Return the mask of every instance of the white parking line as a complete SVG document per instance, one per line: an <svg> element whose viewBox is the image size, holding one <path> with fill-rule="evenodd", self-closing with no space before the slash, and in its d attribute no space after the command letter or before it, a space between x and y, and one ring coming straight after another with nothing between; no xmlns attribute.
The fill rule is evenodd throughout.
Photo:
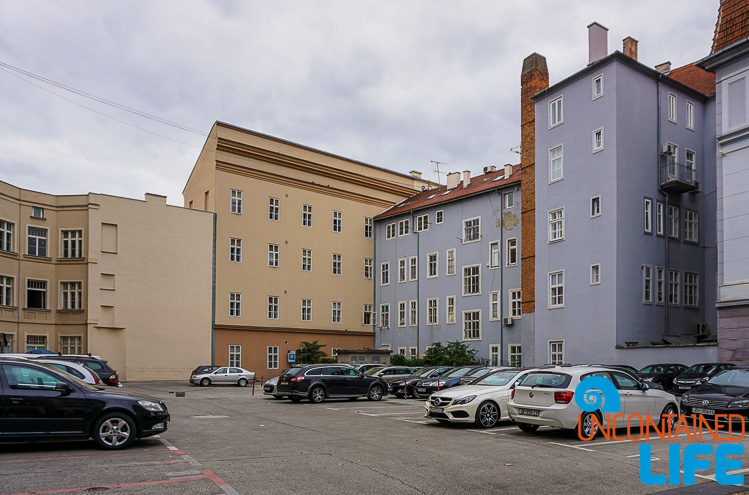
<svg viewBox="0 0 749 495"><path fill-rule="evenodd" d="M469 429L465 431L467 431L485 434L493 435L497 435L497 432L488 431L486 430Z"/></svg>
<svg viewBox="0 0 749 495"><path fill-rule="evenodd" d="M389 412L375 413L371 413L359 412L359 414L367 416L376 417L382 416L399 415L403 415L405 411L402 411L398 412Z"/></svg>
<svg viewBox="0 0 749 495"><path fill-rule="evenodd" d="M432 424L432 422L431 421L417 420L411 420L405 419L402 421L408 422L420 424Z"/></svg>
<svg viewBox="0 0 749 495"><path fill-rule="evenodd" d="M585 451L590 452L596 452L595 450L582 447L579 446L560 443L554 442L547 442L550 444L566 447Z"/></svg>

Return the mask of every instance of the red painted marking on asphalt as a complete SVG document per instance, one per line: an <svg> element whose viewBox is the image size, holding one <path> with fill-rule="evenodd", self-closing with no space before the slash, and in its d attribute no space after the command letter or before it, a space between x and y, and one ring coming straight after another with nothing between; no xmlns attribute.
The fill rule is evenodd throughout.
<svg viewBox="0 0 749 495"><path fill-rule="evenodd" d="M184 455L184 452L180 450L173 450L171 451L178 455Z"/></svg>
<svg viewBox="0 0 749 495"><path fill-rule="evenodd" d="M95 488L107 488L105 489L115 488L137 486L142 486L189 481L194 481L206 479L210 479L215 482L216 481L206 476L198 476L200 477L184 478L167 480L143 482L111 485L99 485L84 487L74 488L43 491L26 492L13 494L11 495L37 495L58 493L82 491L86 491Z"/></svg>
<svg viewBox="0 0 749 495"><path fill-rule="evenodd" d="M209 470L201 470L201 472L205 475L207 479L209 479L214 482L217 486L225 486L229 484L226 482L216 474Z"/></svg>
<svg viewBox="0 0 749 495"><path fill-rule="evenodd" d="M134 451L112 452L101 453L81 454L50 456L26 457L18 458L0 459L0 462L16 461L23 460L45 459L64 458L68 458L92 456L115 455L125 455L153 453L173 452L182 454L180 451L164 450L149 450L147 451Z"/></svg>
<svg viewBox="0 0 749 495"><path fill-rule="evenodd" d="M170 464L183 463L187 463L190 461L182 460L177 460L173 461L167 461L153 462L152 465L163 465Z"/></svg>

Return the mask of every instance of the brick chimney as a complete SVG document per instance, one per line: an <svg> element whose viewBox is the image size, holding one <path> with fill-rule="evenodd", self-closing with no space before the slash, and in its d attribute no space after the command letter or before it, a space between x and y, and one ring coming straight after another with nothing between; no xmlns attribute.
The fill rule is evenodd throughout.
<svg viewBox="0 0 749 495"><path fill-rule="evenodd" d="M596 22L594 22L588 25L589 43L589 65L601 59L608 55L607 44L607 33L609 29Z"/></svg>
<svg viewBox="0 0 749 495"><path fill-rule="evenodd" d="M529 314L535 312L535 104L532 96L549 87L549 76L545 57L534 52L524 60L521 75L521 229L521 247L522 313Z"/></svg>
<svg viewBox="0 0 749 495"><path fill-rule="evenodd" d="M639 59L638 58L638 41L630 36L623 40L623 50L624 54L635 60Z"/></svg>
<svg viewBox="0 0 749 495"><path fill-rule="evenodd" d="M665 62L655 66L655 70L662 73L666 73L670 72L671 68L671 63L672 62L669 61Z"/></svg>

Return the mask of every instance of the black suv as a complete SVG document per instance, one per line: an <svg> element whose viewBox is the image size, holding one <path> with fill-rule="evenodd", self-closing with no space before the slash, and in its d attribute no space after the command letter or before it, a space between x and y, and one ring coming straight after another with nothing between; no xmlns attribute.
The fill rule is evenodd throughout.
<svg viewBox="0 0 749 495"><path fill-rule="evenodd" d="M327 398L348 398L355 401L358 397L366 396L369 400L378 401L387 393L387 383L380 378L366 376L362 373L347 365L322 365L318 364L292 368L283 373L279 379L276 391L277 395L288 396L293 402L298 402L303 398L308 398L310 402L317 403L323 402Z"/></svg>
<svg viewBox="0 0 749 495"><path fill-rule="evenodd" d="M123 449L131 445L133 440L165 432L170 418L166 405L159 399L144 395L92 386L51 366L29 360L0 359L0 441L24 441L86 439L93 438L99 447L105 449Z"/></svg>
<svg viewBox="0 0 749 495"><path fill-rule="evenodd" d="M120 387L118 372L114 370L108 365L106 360L103 360L90 355L86 356L82 355L64 355L60 354L56 355L48 354L43 355L39 355L39 358L46 359L62 360L71 361L88 366L90 368L96 373L104 384L111 386Z"/></svg>

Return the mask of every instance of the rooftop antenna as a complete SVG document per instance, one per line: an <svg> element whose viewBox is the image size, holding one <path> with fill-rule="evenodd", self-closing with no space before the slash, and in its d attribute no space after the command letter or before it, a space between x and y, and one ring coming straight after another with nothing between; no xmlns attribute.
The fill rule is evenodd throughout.
<svg viewBox="0 0 749 495"><path fill-rule="evenodd" d="M436 168L435 172L437 173L438 181L437 179L438 185L442 186L441 185L441 180L440 176L441 172L439 170L439 166L442 165L447 165L445 164L447 163L433 160L430 160L430 162L435 164Z"/></svg>
<svg viewBox="0 0 749 495"><path fill-rule="evenodd" d="M513 147L508 151L518 154L521 154L521 145L517 145Z"/></svg>

